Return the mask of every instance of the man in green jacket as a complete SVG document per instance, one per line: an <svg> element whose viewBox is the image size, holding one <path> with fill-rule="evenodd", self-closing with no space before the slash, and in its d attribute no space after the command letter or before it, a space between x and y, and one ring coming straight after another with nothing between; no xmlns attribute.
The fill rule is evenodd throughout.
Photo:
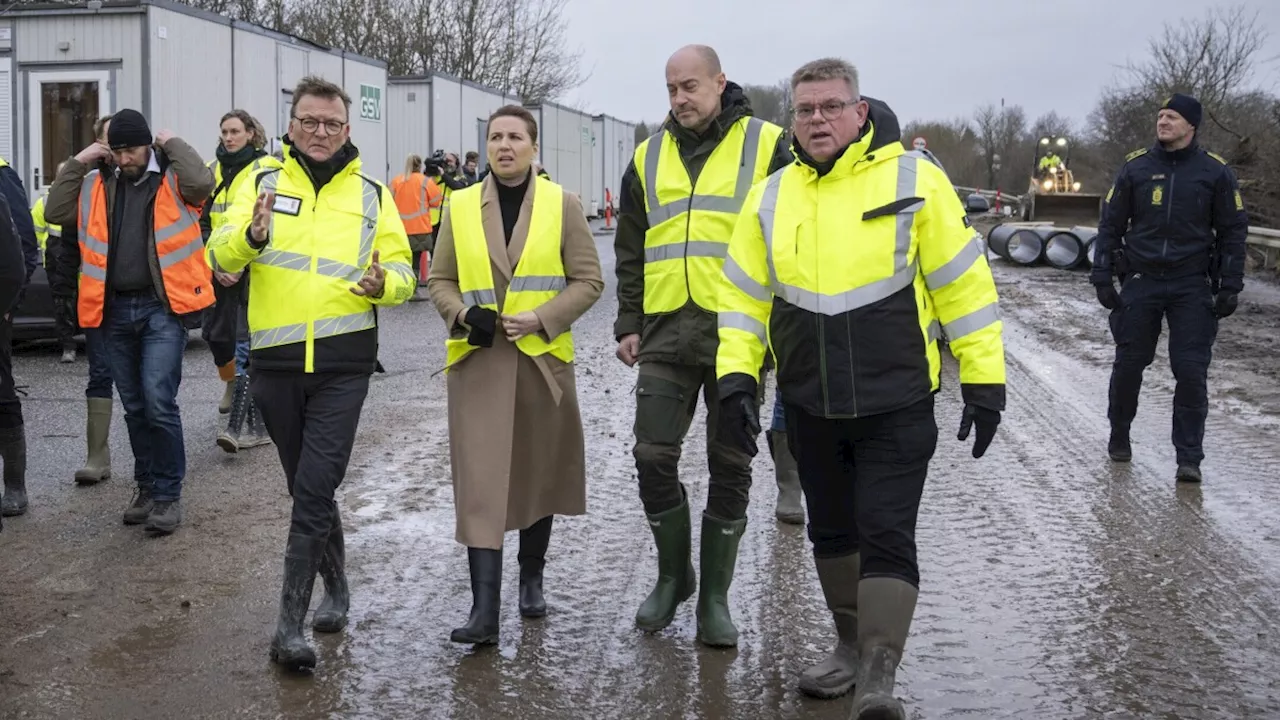
<svg viewBox="0 0 1280 720"><path fill-rule="evenodd" d="M619 359L629 366L639 363L634 450L641 497L658 549L659 576L656 586L637 613L637 626L654 632L670 625L679 604L691 596L697 584L691 557L691 524L688 500L677 471L684 437L689 430L701 390L708 410L708 458L710 485L702 526L701 555L702 586L698 601L698 639L707 646L736 646L737 634L726 603L748 501L751 455L716 441L715 425L720 412L715 372L718 331L715 297L727 246L742 202L752 185L794 160L784 129L754 117L741 87L726 80L714 49L692 45L676 52L667 63L666 76L671 112L659 132L639 145L623 177L618 228L615 241L619 312L615 325Z"/></svg>

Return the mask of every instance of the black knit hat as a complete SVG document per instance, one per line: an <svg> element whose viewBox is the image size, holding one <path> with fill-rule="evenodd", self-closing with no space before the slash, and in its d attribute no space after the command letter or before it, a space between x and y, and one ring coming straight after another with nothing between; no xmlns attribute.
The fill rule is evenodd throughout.
<svg viewBox="0 0 1280 720"><path fill-rule="evenodd" d="M1168 109L1178 113L1191 125L1198 128L1202 119L1202 107L1200 102L1192 96L1175 93L1164 102L1161 109Z"/></svg>
<svg viewBox="0 0 1280 720"><path fill-rule="evenodd" d="M125 109L115 114L112 118L108 128L108 145L113 150L120 150L126 148L148 146L153 143L153 137L147 121L137 110Z"/></svg>

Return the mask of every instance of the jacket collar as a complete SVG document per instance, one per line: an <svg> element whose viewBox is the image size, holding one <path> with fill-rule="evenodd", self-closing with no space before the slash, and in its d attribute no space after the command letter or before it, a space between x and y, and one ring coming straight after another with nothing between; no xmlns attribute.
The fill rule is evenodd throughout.
<svg viewBox="0 0 1280 720"><path fill-rule="evenodd" d="M1194 138L1191 143L1186 147L1178 150L1169 151L1159 142L1155 143L1152 149L1155 155L1165 162L1171 163L1184 162L1199 152L1200 146Z"/></svg>

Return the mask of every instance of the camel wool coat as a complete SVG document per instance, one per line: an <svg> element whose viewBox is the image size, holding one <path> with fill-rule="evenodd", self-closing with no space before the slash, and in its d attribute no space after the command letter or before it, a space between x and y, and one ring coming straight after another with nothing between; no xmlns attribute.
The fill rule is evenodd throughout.
<svg viewBox="0 0 1280 720"><path fill-rule="evenodd" d="M574 365L548 355L531 358L506 339L499 318L492 347L476 349L447 372L448 416L457 541L472 548L500 549L506 531L526 528L547 515L580 515L586 512L586 480L583 431L576 391ZM564 191L561 246L567 288L535 310L549 339L560 334L596 303L604 288L596 245L577 195ZM482 182L482 217L499 309L526 243L537 182L530 181L508 246L505 237L495 177L491 175ZM444 213L427 284L430 297L455 338L469 335L460 320L467 309L459 289L457 261L449 209Z"/></svg>

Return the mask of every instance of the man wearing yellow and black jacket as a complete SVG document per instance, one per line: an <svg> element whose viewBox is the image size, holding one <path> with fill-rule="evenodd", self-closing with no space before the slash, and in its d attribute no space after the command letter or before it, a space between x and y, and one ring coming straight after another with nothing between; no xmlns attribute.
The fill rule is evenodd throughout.
<svg viewBox="0 0 1280 720"><path fill-rule="evenodd" d="M726 602L741 535L745 529L752 455L714 441L719 405L714 371L717 340L715 300L726 249L741 204L751 186L792 159L782 128L754 117L741 87L727 81L714 49L692 45L675 53L666 64L666 75L671 113L660 132L641 143L623 177L619 226L615 241L619 312L615 327L619 358L630 367L640 362L636 407L634 455L639 479L639 493L658 548L658 582L637 613L636 624L650 632L670 625L679 604L690 597L698 583L691 559L691 522L687 495L677 473L683 445L702 391L708 411L708 459L710 482L701 535L701 583L697 609L699 641L711 646L735 646L738 637Z"/></svg>
<svg viewBox="0 0 1280 720"><path fill-rule="evenodd" d="M283 168L261 170L241 186L224 222L211 238L208 253L214 273L237 273L249 268L250 390L282 463L293 504L278 625L270 650L271 659L293 670L315 667L316 656L302 630L317 571L324 581L325 597L314 615L313 630L336 633L346 627L349 595L344 571L344 538L335 493L344 477L371 376L377 364L378 334L376 307L405 303L416 286L408 240L391 191L362 172L357 148L349 141L351 99L337 84L307 76L295 87Z"/></svg>
<svg viewBox="0 0 1280 720"><path fill-rule="evenodd" d="M822 59L802 67L792 78L797 162L756 185L748 195L730 245L721 284L717 368L720 387L723 442L747 449L755 444L757 371L768 348L774 353L788 431L804 488L819 578L840 638L833 655L802 675L801 686L807 693L829 697L847 692L857 678L854 717L903 718L903 708L893 697L894 678L913 616L919 580L914 534L918 506L937 439L933 400L940 381L939 334L944 331L959 362L964 408L959 436L963 441L977 424L973 457L981 457L992 440L1005 402L1005 365L996 289L980 242L944 172L923 155L903 150L897 119L885 104L859 96L856 69L841 59Z"/></svg>

